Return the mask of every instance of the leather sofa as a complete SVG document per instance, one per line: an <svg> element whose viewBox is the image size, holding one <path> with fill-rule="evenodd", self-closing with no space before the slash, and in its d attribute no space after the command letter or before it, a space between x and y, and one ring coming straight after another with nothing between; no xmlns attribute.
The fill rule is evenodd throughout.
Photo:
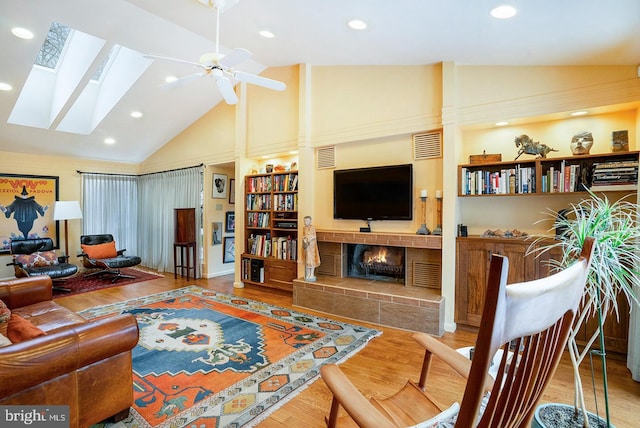
<svg viewBox="0 0 640 428"><path fill-rule="evenodd" d="M132 363L131 350L138 342L138 326L134 316L125 314L92 320L88 320L52 301L52 279L47 276L36 276L0 282L0 298L13 314L19 315L43 331L45 335L0 347L0 405L68 405L70 410L70 427L87 427L106 419L120 420L127 416L133 400ZM6 336L8 322L0 323L0 333Z"/></svg>

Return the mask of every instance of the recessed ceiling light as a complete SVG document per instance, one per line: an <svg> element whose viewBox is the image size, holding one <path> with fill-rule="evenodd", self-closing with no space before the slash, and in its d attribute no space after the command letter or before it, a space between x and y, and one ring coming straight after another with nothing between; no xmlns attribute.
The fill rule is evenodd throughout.
<svg viewBox="0 0 640 428"><path fill-rule="evenodd" d="M9 91L13 89L11 85L7 83L4 82L0 82L0 91Z"/></svg>
<svg viewBox="0 0 640 428"><path fill-rule="evenodd" d="M517 11L516 10L513 6L507 5L502 5L492 9L490 13L494 18L503 19L507 19L512 17L516 15Z"/></svg>
<svg viewBox="0 0 640 428"><path fill-rule="evenodd" d="M495 126L505 126L509 124L509 122L505 121L500 121L495 123Z"/></svg>
<svg viewBox="0 0 640 428"><path fill-rule="evenodd" d="M107 144L113 144L117 141L115 139L111 138L107 138L103 141Z"/></svg>
<svg viewBox="0 0 640 428"><path fill-rule="evenodd" d="M571 112L571 116L580 116L585 115L589 112L585 111L577 111L572 113Z"/></svg>
<svg viewBox="0 0 640 428"><path fill-rule="evenodd" d="M176 76L168 76L165 78L165 82L168 83L174 82L178 79L177 78Z"/></svg>
<svg viewBox="0 0 640 428"><path fill-rule="evenodd" d="M363 30L367 28L367 24L364 21L356 19L353 19L348 22L349 27L356 30Z"/></svg>
<svg viewBox="0 0 640 428"><path fill-rule="evenodd" d="M260 36L264 37L265 38L273 38L276 36L270 31L266 30L262 30L260 31L259 32Z"/></svg>
<svg viewBox="0 0 640 428"><path fill-rule="evenodd" d="M19 38L27 40L32 39L34 36L32 32L24 28L19 27L15 27L11 30L13 35Z"/></svg>
<svg viewBox="0 0 640 428"><path fill-rule="evenodd" d="M143 114L139 111L135 111L131 112L131 117L135 118L139 118L143 116Z"/></svg>

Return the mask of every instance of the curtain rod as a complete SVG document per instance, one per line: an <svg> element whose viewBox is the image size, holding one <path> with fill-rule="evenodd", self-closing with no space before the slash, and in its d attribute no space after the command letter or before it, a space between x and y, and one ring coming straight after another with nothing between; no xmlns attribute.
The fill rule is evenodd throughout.
<svg viewBox="0 0 640 428"><path fill-rule="evenodd" d="M169 170L153 172L154 173L136 174L128 174L108 173L92 172L88 172L79 170L75 171L79 174L107 175L120 176L124 176L139 177L149 175L164 173L177 171L186 169L202 167L205 164L201 163L202 164L186 167L173 169Z"/></svg>

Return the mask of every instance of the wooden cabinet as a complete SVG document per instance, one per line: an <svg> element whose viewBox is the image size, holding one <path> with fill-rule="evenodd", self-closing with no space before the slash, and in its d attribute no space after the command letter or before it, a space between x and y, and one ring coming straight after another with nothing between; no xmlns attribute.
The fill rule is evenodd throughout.
<svg viewBox="0 0 640 428"><path fill-rule="evenodd" d="M243 282L288 290L292 290L293 279L297 276L298 236L298 171L287 171L245 176L245 241L241 264Z"/></svg>
<svg viewBox="0 0 640 428"><path fill-rule="evenodd" d="M488 196L539 195L558 194L583 191L587 188L600 191L637 191L637 175L639 152L635 151L553 158L545 158L529 160L478 164L465 164L457 166L459 180L458 195L466 197ZM597 178L596 168L599 163L600 167L611 166L608 170L619 171L625 166L636 170L624 172L632 178L631 183L623 179L612 180L610 185Z"/></svg>
<svg viewBox="0 0 640 428"><path fill-rule="evenodd" d="M508 257L509 261L508 283L532 280L536 278L538 273L538 264L534 255L526 255L530 241L516 238L492 238L468 237L457 239L456 307L455 322L475 327L479 326L485 298L485 292L490 261L492 254L498 254Z"/></svg>
<svg viewBox="0 0 640 428"><path fill-rule="evenodd" d="M491 254L499 254L505 256L509 259L509 266L508 283L526 281L549 276L549 257L558 258L559 252L526 255L533 240L514 238L501 238L473 236L471 237L457 237L457 250L455 321L459 324L472 327L479 327L485 298L485 292ZM604 326L605 345L608 352L626 354L627 350L629 315L629 307L623 296L619 299L620 319L617 321L615 314L610 314ZM578 343L583 345L597 327L597 322L594 318L588 321L578 334Z"/></svg>

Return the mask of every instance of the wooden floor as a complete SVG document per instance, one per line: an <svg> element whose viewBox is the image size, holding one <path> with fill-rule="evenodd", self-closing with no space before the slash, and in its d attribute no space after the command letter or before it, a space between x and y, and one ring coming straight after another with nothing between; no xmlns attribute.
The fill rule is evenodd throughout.
<svg viewBox="0 0 640 428"><path fill-rule="evenodd" d="M423 355L413 343L410 332L360 323L383 331L382 335L374 339L360 352L342 364L342 368L355 384L365 395L382 397L398 390L408 378L415 378L419 369ZM186 280L181 278L174 280L172 273L164 278L56 299L58 303L75 311L95 306L102 305L191 285L196 285L292 309L291 293L252 286L235 290L232 285L233 278L229 276L211 279ZM323 381L319 379L257 426L261 428L324 427L324 416L329 412L331 396ZM633 381L624 361L608 359L608 370L611 422L619 428L640 426L640 384ZM445 404L461 400L462 384L461 379L437 360L432 367L431 389ZM564 359L541 402L559 402L571 404L573 397L572 375L568 359ZM454 348L472 345L476 337L472 332L459 330L454 333L446 333L441 340ZM584 378L589 410L594 411L590 372L586 361ZM600 369L596 362L596 388L600 391L599 414L604 415Z"/></svg>

